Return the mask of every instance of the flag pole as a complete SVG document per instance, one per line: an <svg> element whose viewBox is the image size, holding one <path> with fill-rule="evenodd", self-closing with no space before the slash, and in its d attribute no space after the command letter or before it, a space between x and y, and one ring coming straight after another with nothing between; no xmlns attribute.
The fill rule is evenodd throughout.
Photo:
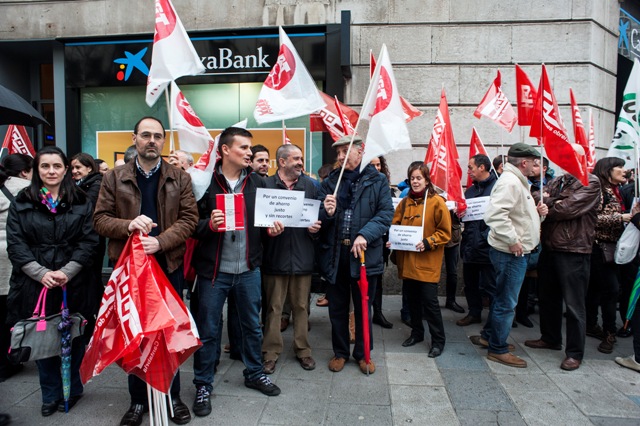
<svg viewBox="0 0 640 426"><path fill-rule="evenodd" d="M283 146L286 142L286 136L285 123L284 119L281 120L282 130L282 144Z"/></svg>
<svg viewBox="0 0 640 426"><path fill-rule="evenodd" d="M174 148L173 127L173 110L171 107L170 97L170 93L169 93L171 85L168 85L165 91L165 97L167 105L168 113L169 124L170 134L170 152L172 153L174 152Z"/></svg>

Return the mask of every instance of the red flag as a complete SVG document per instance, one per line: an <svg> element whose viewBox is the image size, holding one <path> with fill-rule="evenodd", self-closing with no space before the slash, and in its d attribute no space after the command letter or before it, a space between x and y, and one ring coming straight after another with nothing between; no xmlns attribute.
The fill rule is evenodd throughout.
<svg viewBox="0 0 640 426"><path fill-rule="evenodd" d="M17 154L15 153L23 154L34 157L35 151L24 126L20 125L10 125L7 130L2 146L2 157L4 157L5 153L10 154Z"/></svg>
<svg viewBox="0 0 640 426"><path fill-rule="evenodd" d="M537 91L526 73L516 63L516 80L517 98L518 120L520 126L531 126L531 118L534 106L534 101L537 95Z"/></svg>
<svg viewBox="0 0 640 426"><path fill-rule="evenodd" d="M314 132L318 131L325 132L329 132L333 140L336 141L341 137L347 134L344 130L343 124L333 98L323 92L318 91L326 104L325 107L310 115L310 131ZM356 111L341 103L339 103L341 113L346 119L346 125L348 129L352 129L350 133L352 134L359 116Z"/></svg>
<svg viewBox="0 0 640 426"><path fill-rule="evenodd" d="M472 129L472 134L470 142L469 160L473 157L478 154L482 154L488 156L488 153L481 140L474 126ZM471 186L472 182L471 178L468 175L467 184L467 188Z"/></svg>
<svg viewBox="0 0 640 426"><path fill-rule="evenodd" d="M430 178L434 186L439 188L446 193L446 199L457 202L457 208L458 212L462 212L466 210L466 202L463 195L461 183L462 174L462 170L458 162L459 157L452 131L445 91L443 87L441 95L441 100L433 130L427 153L427 157L432 156L432 163L430 173Z"/></svg>
<svg viewBox="0 0 640 426"><path fill-rule="evenodd" d="M201 344L193 319L154 258L145 254L138 233L134 233L129 239L105 289L94 332L81 365L80 374L84 383L102 371L113 362L117 362L127 373L134 374L159 391L167 393L177 370Z"/></svg>
<svg viewBox="0 0 640 426"><path fill-rule="evenodd" d="M533 112L530 132L530 136L539 139L543 144L549 159L582 182L584 186L588 186L588 178L586 168L586 158L584 154L578 152L574 146L569 141L566 130L559 112L557 102L549 81L545 66L542 64L542 73ZM583 151L581 147L577 145L579 151Z"/></svg>
<svg viewBox="0 0 640 426"><path fill-rule="evenodd" d="M588 146L588 150L586 150L587 172L592 173L595 166L596 160L595 135L594 122L591 108L589 111L589 127Z"/></svg>
<svg viewBox="0 0 640 426"><path fill-rule="evenodd" d="M354 127L347 118L342 111L341 103L338 101L337 96L334 96L334 105L340 119L342 127L344 130L344 134L347 135L353 134L355 131Z"/></svg>
<svg viewBox="0 0 640 426"><path fill-rule="evenodd" d="M579 108L575 99L574 93L570 87L570 99L572 110L572 118L574 134L576 141L576 143L583 147L587 163L588 163L589 153L589 142L587 136L581 116Z"/></svg>
<svg viewBox="0 0 640 426"><path fill-rule="evenodd" d="M474 113L475 117L480 118L483 116L487 117L504 128L510 133L517 122L517 116L506 96L501 89L501 75L499 70L497 76L480 103Z"/></svg>
<svg viewBox="0 0 640 426"><path fill-rule="evenodd" d="M408 123L417 117L423 115L423 112L416 108L404 98L400 95L400 100L403 112L403 116L406 123ZM372 51L370 49L370 78L372 77L376 66L376 61Z"/></svg>

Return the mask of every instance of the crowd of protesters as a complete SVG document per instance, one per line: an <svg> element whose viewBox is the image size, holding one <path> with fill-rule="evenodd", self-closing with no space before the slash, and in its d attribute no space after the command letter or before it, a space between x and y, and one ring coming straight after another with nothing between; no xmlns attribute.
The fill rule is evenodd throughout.
<svg viewBox="0 0 640 426"><path fill-rule="evenodd" d="M284 349L282 331L293 321L293 349L302 370L316 369L309 337L309 309L313 279L317 276L326 293L317 305L328 306L333 354L327 368L337 374L353 357L361 373L374 374L372 324L393 328L382 312L382 277L389 260L396 265L403 292L402 320L412 329L402 346L413 346L425 340L423 319L427 321L430 339L427 355L434 358L445 353L446 336L438 297L442 266L446 264L446 308L465 315L455 323L462 327L482 322L482 311L489 309L480 335L470 336L471 342L488 350L486 359L516 368L527 368L527 362L514 354L508 339L512 326L534 327L528 316L539 305L541 338L524 342L529 348L566 351L560 368L569 371L580 368L589 336L598 339L598 351L612 354L617 338L633 336L635 354L615 362L640 373L640 314L636 312L625 328L627 302L640 261L618 266L610 256L626 226L640 227L640 208L633 203L633 182L628 182L621 158L599 159L586 187L569 174L554 177L547 161L531 146L518 142L492 161L482 153L470 158L467 169L472 185L465 192L466 200L483 201L481 211L470 218L438 194L430 179L429 167L420 161L410 163L394 210L394 190L384 156L363 165L364 140L345 136L334 143L337 162L319 169L320 182L304 174L303 150L294 145L281 145L272 160L266 147L252 145L252 133L232 126L220 134L216 163L208 189L196 200L189 173L195 161L189 153L175 150L166 162L162 159L166 130L158 119L146 116L135 124L127 155L115 169L83 152L68 159L58 147L44 147L32 158L17 153L4 157L0 171L0 351L8 353L12 324L31 316L42 289L47 289L46 312L58 311L65 292L70 312L81 313L87 320L84 337L72 341L70 397L64 407L60 356L37 360L42 398L42 417L72 408L84 394L78 371L96 320L103 289L102 270L104 254L115 265L131 232L140 232L145 254L154 256L178 294L187 289L191 310L203 346L194 354L194 384L197 394L190 409L181 399L179 373L171 385L171 420L178 425L191 422L191 412L200 417L210 415L213 386L222 350L223 307L226 303L230 355L244 362L244 386L274 397L282 391L270 378ZM278 221L266 228L254 226L256 194L259 188L304 192L305 198L320 200L318 220L307 228L288 228ZM120 425L140 425L149 408L145 384L133 374L129 378L130 406L122 418ZM225 207L218 204L220 193L241 198L243 230L225 230ZM392 250L391 225L421 227L420 239L411 250ZM23 366L0 356L0 380L7 380ZM456 302L458 260L461 259L467 310ZM365 265L369 294L362 296L359 284L361 265ZM368 299L369 324L363 324L363 296ZM562 335L562 320L566 320L566 341ZM0 425L9 419L0 413Z"/></svg>

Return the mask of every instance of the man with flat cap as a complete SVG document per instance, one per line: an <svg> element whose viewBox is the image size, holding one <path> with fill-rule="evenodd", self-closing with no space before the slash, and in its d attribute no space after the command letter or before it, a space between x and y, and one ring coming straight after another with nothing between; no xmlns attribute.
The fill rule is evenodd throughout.
<svg viewBox="0 0 640 426"><path fill-rule="evenodd" d="M548 212L547 206L542 203L536 204L531 194L527 177L531 175L535 160L541 156L535 149L525 143L516 143L509 148L507 161L504 165L503 173L491 192L489 205L484 215L484 221L490 228L488 239L489 245L489 256L496 272L496 284L495 295L490 307L488 318L480 336L470 336L473 343L488 348L487 358L492 361L519 368L527 368L526 361L511 353L512 347L507 341L514 317L519 293L526 271L530 253L539 244L541 220Z"/></svg>
<svg viewBox="0 0 640 426"><path fill-rule="evenodd" d="M340 168L334 169L322 183L318 198L322 201L319 218L322 224L319 234L318 262L321 273L328 282L327 297L329 301L329 314L332 327L332 343L334 354L329 363L329 369L334 372L341 372L350 355L349 330L349 300L353 297L356 327L356 341L352 355L363 373L372 373L376 370L373 361L367 363L364 359L364 351L361 294L358 285L361 252L366 252L365 258L368 282L369 312L369 328L371 329L371 306L379 278L383 272L383 235L388 231L394 212L387 178L370 164L361 165L364 149L362 138L356 136L349 152L350 135L342 137L331 146L336 149L338 163L346 168L338 186ZM372 333L368 344L373 347ZM337 196L333 195L338 184Z"/></svg>

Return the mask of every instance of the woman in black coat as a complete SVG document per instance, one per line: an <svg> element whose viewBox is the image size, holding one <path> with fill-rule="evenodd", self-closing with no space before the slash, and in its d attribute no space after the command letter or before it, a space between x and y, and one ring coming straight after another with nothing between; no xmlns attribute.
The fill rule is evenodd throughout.
<svg viewBox="0 0 640 426"><path fill-rule="evenodd" d="M8 255L13 267L7 304L8 308L7 323L14 324L19 320L31 316L43 287L49 288L45 307L48 315L60 312L62 300L62 287L66 285L68 306L71 313L79 312L85 316L91 315L93 307L88 294L92 263L99 238L92 228L92 206L83 192L79 191L68 173L69 163L63 152L58 147L45 147L38 152L34 160L34 170L31 184L17 195L9 210L7 225ZM41 413L46 417L60 410L64 411L60 356L37 361L43 402ZM79 374L79 369L84 353L84 343L82 339L75 339L72 346L71 377L71 397L69 401L70 409L82 395L83 389Z"/></svg>

